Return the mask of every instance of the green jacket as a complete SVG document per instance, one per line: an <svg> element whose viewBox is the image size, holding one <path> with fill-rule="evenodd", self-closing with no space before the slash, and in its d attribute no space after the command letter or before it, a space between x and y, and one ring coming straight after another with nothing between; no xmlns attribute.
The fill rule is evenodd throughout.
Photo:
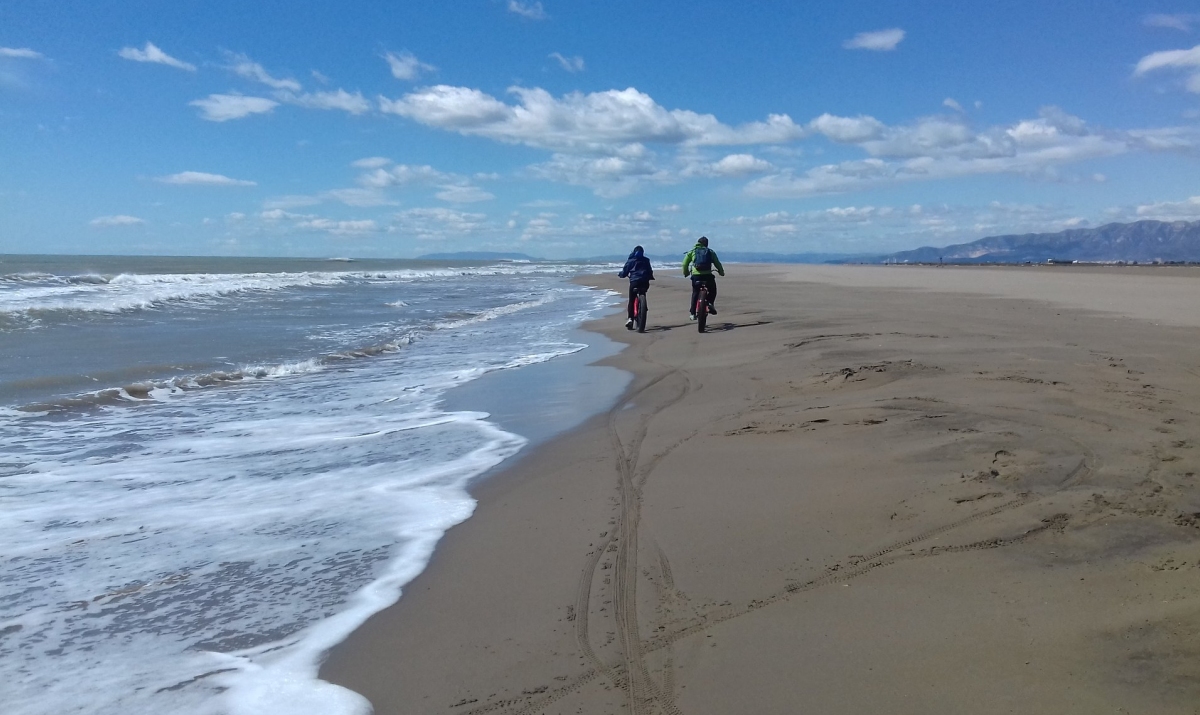
<svg viewBox="0 0 1200 715"><path fill-rule="evenodd" d="M701 275L711 275L713 270L703 270L695 269L692 265L696 249L702 247L698 242L694 247L685 254L682 267L685 277L690 274ZM723 267L717 256L716 252L709 248L713 266L719 275L723 276L725 275Z"/></svg>

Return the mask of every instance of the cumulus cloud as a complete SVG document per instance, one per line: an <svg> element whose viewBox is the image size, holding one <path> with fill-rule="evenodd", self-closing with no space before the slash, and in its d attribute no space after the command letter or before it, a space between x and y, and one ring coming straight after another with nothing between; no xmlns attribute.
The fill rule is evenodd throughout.
<svg viewBox="0 0 1200 715"><path fill-rule="evenodd" d="M256 182L252 181L235 179L224 175L193 171L182 172L158 178L157 181L168 184L179 185L226 186L255 186Z"/></svg>
<svg viewBox="0 0 1200 715"><path fill-rule="evenodd" d="M267 98L230 94L212 94L204 99L200 99L189 102L189 106L195 106L200 109L202 118L209 121L221 122L245 117L250 115L269 112L280 103Z"/></svg>
<svg viewBox="0 0 1200 715"><path fill-rule="evenodd" d="M963 112L964 110L959 102L952 98L945 98L942 104L946 107L958 112Z"/></svg>
<svg viewBox="0 0 1200 715"><path fill-rule="evenodd" d="M803 136L804 130L785 115L771 115L766 122L755 122L735 127L724 125L711 115L682 110L666 110L649 96L633 88L584 94L577 92L555 98L543 89L514 87L508 91L517 98L518 104L510 105L476 89L443 85L420 89L395 100L380 97L380 109L435 128L489 138L499 141L561 151L604 151L620 145L637 142L706 145L726 145L787 142Z"/></svg>
<svg viewBox="0 0 1200 715"><path fill-rule="evenodd" d="M716 162L699 164L692 164L684 168L681 173L686 176L729 177L743 176L771 171L775 168L771 163L750 154L740 153L728 155Z"/></svg>
<svg viewBox="0 0 1200 715"><path fill-rule="evenodd" d="M0 57L20 59L45 59L43 54L29 48L16 48L0 47Z"/></svg>
<svg viewBox="0 0 1200 715"><path fill-rule="evenodd" d="M395 53L388 51L381 56L388 64L393 77L400 80L411 81L417 79L422 73L435 71L437 67L420 61L413 53L406 51Z"/></svg>
<svg viewBox="0 0 1200 715"><path fill-rule="evenodd" d="M585 64L583 58L579 56L567 57L558 52L554 52L547 56L556 60L565 71L572 73L582 72L585 68Z"/></svg>
<svg viewBox="0 0 1200 715"><path fill-rule="evenodd" d="M863 115L856 117L840 117L826 113L816 118L809 123L809 129L825 136L833 141L841 143L858 143L877 138L885 128L883 123L872 117Z"/></svg>
<svg viewBox="0 0 1200 715"><path fill-rule="evenodd" d="M486 214L472 213L444 208L416 208L404 211L395 215L389 232L412 236L420 240L439 240L477 233L488 228Z"/></svg>
<svg viewBox="0 0 1200 715"><path fill-rule="evenodd" d="M658 183L669 183L676 180L671 173L656 166L652 157L631 152L623 156L603 156L599 157L581 156L558 153L554 154L549 161L529 167L528 172L536 177L562 183L590 188L596 195L606 198L614 198L628 195L644 185Z"/></svg>
<svg viewBox="0 0 1200 715"><path fill-rule="evenodd" d="M1152 218L1162 220L1195 220L1200 219L1200 196L1194 196L1182 201L1172 202L1160 202L1137 206L1136 211L1137 216L1141 218Z"/></svg>
<svg viewBox="0 0 1200 715"><path fill-rule="evenodd" d="M88 224L93 227L119 227L143 225L147 222L143 219L128 215L115 215L111 216L103 216L92 219Z"/></svg>
<svg viewBox="0 0 1200 715"><path fill-rule="evenodd" d="M528 3L517 0L509 0L507 7L508 11L530 20L544 20L549 18L545 11L541 2L536 2Z"/></svg>
<svg viewBox="0 0 1200 715"><path fill-rule="evenodd" d="M132 47L125 47L118 51L118 55L123 58L134 61L161 64L191 72L195 72L197 68L192 64L177 59L167 54L152 43L148 41L142 50Z"/></svg>
<svg viewBox="0 0 1200 715"><path fill-rule="evenodd" d="M745 189L752 195L774 197L797 197L857 190L893 183L953 178L974 175L1009 173L1051 177L1057 166L1082 160L1122 154L1145 143L1130 134L1094 132L1083 121L1056 108L1050 107L1043 109L1038 118L1021 121L1006 127L993 127L976 133L965 124L936 117L926 118L903 127L883 127L876 138L859 142L869 158L817 166L799 174L786 170L751 182Z"/></svg>
<svg viewBox="0 0 1200 715"><path fill-rule="evenodd" d="M899 28L881 30L861 33L843 43L843 47L847 49L859 49L875 51L890 51L895 50L899 43L904 39L906 34L904 30Z"/></svg>
<svg viewBox="0 0 1200 715"><path fill-rule="evenodd" d="M334 110L341 110L357 116L370 110L372 105L360 92L350 93L341 88L335 91L321 91L309 93L296 94L285 91L276 92L274 96L282 102L311 109Z"/></svg>
<svg viewBox="0 0 1200 715"><path fill-rule="evenodd" d="M1188 32L1191 30L1193 25L1200 21L1200 14L1153 14L1143 17L1143 23L1146 26L1151 27L1173 29Z"/></svg>
<svg viewBox="0 0 1200 715"><path fill-rule="evenodd" d="M254 62L245 54L226 52L225 56L230 65L226 67L239 76L265 85L277 90L284 90L292 92L300 92L302 88L301 84L294 79L288 78L281 79L274 77L267 72L260 63Z"/></svg>

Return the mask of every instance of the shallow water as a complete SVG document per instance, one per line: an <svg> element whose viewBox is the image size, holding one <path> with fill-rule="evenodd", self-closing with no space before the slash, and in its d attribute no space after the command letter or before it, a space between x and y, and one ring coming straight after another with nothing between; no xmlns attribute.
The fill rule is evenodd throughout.
<svg viewBox="0 0 1200 715"><path fill-rule="evenodd" d="M518 370L584 349L578 323L605 310L612 296L574 286L566 278L601 266L512 263L470 266L401 262L330 263L292 260L4 258L0 265L0 587L0 673L7 713L339 713L363 709L361 697L315 679L319 656L369 615L397 599L401 586L422 570L444 530L471 515L468 482L522 449L528 437L502 428L464 397L445 404L446 392L495 371ZM555 414L526 389L527 404L510 411L503 422L536 432L547 419L520 419L521 413ZM594 404L601 409L621 385L597 382ZM571 382L570 373L551 371L544 378ZM499 394L519 381L494 381Z"/></svg>

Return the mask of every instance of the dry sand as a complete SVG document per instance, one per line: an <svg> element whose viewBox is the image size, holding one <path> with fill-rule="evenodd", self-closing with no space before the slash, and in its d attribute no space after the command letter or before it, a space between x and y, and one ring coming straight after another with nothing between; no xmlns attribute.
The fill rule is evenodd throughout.
<svg viewBox="0 0 1200 715"><path fill-rule="evenodd" d="M709 335L685 320L686 282L660 279L651 291L650 333L627 333L616 316L594 327L631 346L606 362L634 373L634 383L612 410L542 447L478 489L478 513L446 536L428 570L409 586L399 604L375 617L332 654L321 675L366 695L380 713L495 714L540 713L973 713L1200 713L1200 285L1196 270L1124 270L730 266ZM620 290L622 281L597 277L594 284Z"/></svg>

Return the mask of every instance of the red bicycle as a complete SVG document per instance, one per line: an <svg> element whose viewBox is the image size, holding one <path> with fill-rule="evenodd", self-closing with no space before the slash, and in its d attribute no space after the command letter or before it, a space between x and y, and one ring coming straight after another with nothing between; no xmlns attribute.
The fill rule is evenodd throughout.
<svg viewBox="0 0 1200 715"><path fill-rule="evenodd" d="M698 329L699 333L706 333L706 326L709 310L708 289L706 283L700 282L697 301L694 307Z"/></svg>
<svg viewBox="0 0 1200 715"><path fill-rule="evenodd" d="M638 291L634 305L634 319L636 326L637 332L641 333L645 332L648 309L648 305L645 291Z"/></svg>

